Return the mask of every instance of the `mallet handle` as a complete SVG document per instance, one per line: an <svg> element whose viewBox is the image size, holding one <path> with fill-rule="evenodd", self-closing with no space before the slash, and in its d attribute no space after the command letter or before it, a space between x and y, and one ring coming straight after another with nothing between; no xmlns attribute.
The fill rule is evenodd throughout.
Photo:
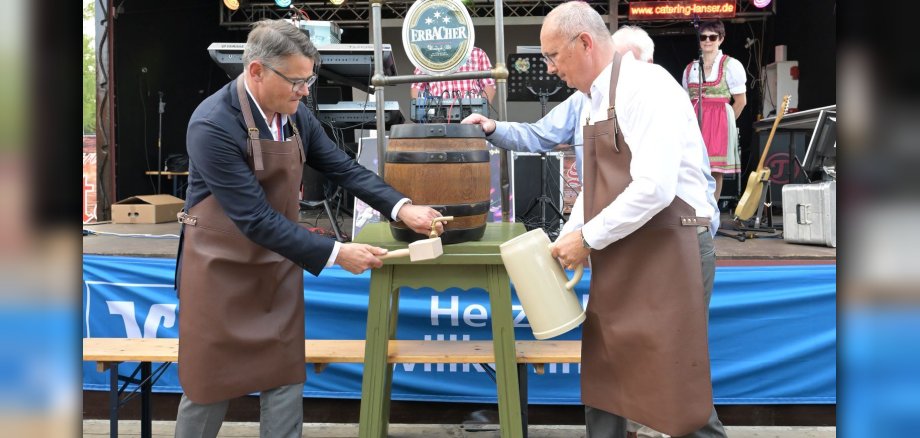
<svg viewBox="0 0 920 438"><path fill-rule="evenodd" d="M410 250L407 248L402 249L390 251L386 254L378 257L379 259L384 260L392 258L406 257L410 255Z"/></svg>

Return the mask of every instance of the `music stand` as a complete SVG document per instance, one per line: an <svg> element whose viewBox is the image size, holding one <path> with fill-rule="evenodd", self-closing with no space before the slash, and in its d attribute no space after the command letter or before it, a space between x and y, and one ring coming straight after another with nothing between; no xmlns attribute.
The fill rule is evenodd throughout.
<svg viewBox="0 0 920 438"><path fill-rule="evenodd" d="M541 54L537 53L533 54L512 54L508 56L508 67L509 71L508 84L508 94L507 101L514 101L529 102L534 101L534 94L528 90L528 86L535 89L546 88L553 90L557 86L561 87L559 91L549 96L547 101L562 102L577 90L568 87L554 75L549 74L545 63Z"/></svg>
<svg viewBox="0 0 920 438"><path fill-rule="evenodd" d="M508 100L531 101L537 98L541 105L541 117L546 115L546 107L549 100L562 101L575 91L566 87L556 76L548 74L546 65L541 54L516 54L509 56L508 63L510 67L508 81L509 91ZM538 223L522 221L534 228L542 228L550 238L554 238L558 233L561 221L564 221L564 216L560 209L547 194L546 185L548 163L546 153L541 151L540 194L529 205L520 218L525 218L539 207L540 214ZM547 209L556 214L557 220L549 221L547 217Z"/></svg>

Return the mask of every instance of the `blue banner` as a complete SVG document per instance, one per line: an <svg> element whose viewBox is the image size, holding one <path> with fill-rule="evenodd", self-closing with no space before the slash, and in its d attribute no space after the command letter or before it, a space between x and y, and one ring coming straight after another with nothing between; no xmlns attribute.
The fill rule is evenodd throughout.
<svg viewBox="0 0 920 438"><path fill-rule="evenodd" d="M836 403L836 265L812 266L746 267L717 267L710 322L710 344L715 402L719 404L801 404ZM178 303L173 286L174 259L140 258L84 255L83 262L83 337L178 337ZM489 297L485 291L450 289L439 292L425 288L402 290L397 338L425 340L491 340ZM305 275L305 337L309 339L364 339L365 335L370 273L355 276L336 267L325 269L320 277ZM496 402L496 386L479 364L396 364L391 397L396 400L444 401L490 403ZM548 364L544 375L537 375L529 368L529 401L534 404L580 404L579 364ZM333 364L317 375L310 365L303 396L322 398L360 398L362 364ZM108 376L87 362L83 366L84 390L108 390ZM513 303L516 338L523 341L534 338L516 296ZM160 392L182 392L173 364L153 388ZM590 270L575 289L583 303L587 302ZM580 339L580 330L573 330L558 339ZM131 365L125 363L121 373L130 372Z"/></svg>

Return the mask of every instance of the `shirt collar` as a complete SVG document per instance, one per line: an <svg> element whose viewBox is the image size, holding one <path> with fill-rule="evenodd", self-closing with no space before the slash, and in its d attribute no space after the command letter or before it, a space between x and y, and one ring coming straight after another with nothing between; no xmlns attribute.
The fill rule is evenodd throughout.
<svg viewBox="0 0 920 438"><path fill-rule="evenodd" d="M264 112L259 105L258 101L254 97L249 87L247 81L243 78L245 88L247 93L252 100L255 104L261 116L265 121L267 126L271 129L275 120L268 120ZM284 114L281 114L281 123L283 127L288 121L288 115Z"/></svg>
<svg viewBox="0 0 920 438"><path fill-rule="evenodd" d="M608 99L610 88L610 79L612 72L612 60L601 72L598 76L592 83L587 95L590 101L595 104L595 107L606 104L598 99ZM631 62L636 60L632 52L628 51L622 55L621 63Z"/></svg>

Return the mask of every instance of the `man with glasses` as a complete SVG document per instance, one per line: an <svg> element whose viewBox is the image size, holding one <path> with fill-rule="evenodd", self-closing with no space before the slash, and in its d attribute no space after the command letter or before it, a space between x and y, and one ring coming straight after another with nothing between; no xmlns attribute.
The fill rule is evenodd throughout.
<svg viewBox="0 0 920 438"><path fill-rule="evenodd" d="M588 115L584 108L585 94L576 90L572 95L549 111L544 117L533 123L504 122L493 120L479 114L471 114L460 123L478 124L482 126L490 143L498 147L518 152L551 152L561 145L571 145L575 152L579 181L583 181L583 149L582 128ZM654 42L645 30L636 26L626 25L619 28L611 37L615 50L621 53L631 52L637 60L652 63L654 54ZM720 221L715 196L712 203L714 213L711 219L710 234L715 237ZM712 174L707 175L707 191L713 194L717 186ZM543 56L546 64L555 63L550 58ZM705 165L709 167L708 156Z"/></svg>
<svg viewBox="0 0 920 438"><path fill-rule="evenodd" d="M561 145L572 145L576 155L576 164L579 180L583 180L582 171L582 145L581 128L586 117L583 107L584 93L577 91L557 105L538 121L533 123L499 122L478 114L471 114L460 123L481 124L490 142L495 146L518 152L551 152ZM623 26L616 34L622 41L617 46L617 50L632 51L637 58L652 63L654 43L645 31L635 26ZM551 57L546 55L542 56L547 66L555 63L553 59L559 54L555 54Z"/></svg>
<svg viewBox="0 0 920 438"><path fill-rule="evenodd" d="M305 378L303 269L317 276L324 268L337 265L354 274L383 265L379 258L387 250L363 244L341 243L313 234L299 224L298 194L304 165L309 165L372 206L420 233L426 233L432 219L441 215L429 207L416 206L377 176L352 160L327 137L313 114L301 102L315 79L315 66L320 54L304 33L284 20L264 20L253 25L243 55L244 72L239 77L203 101L191 116L187 133L190 173L185 210L178 215L183 225L175 279L180 299L179 324L179 378L184 392L179 405L176 428L176 437L216 437L231 399L260 391L261 413L260 436L300 437L302 433L302 391Z"/></svg>
<svg viewBox="0 0 920 438"><path fill-rule="evenodd" d="M575 203L571 215L551 251L568 269L591 261L592 272L586 320L582 328L582 400L586 406L587 437L627 437L627 418L673 436L704 437L726 436L713 407L709 365L706 315L713 282L715 255L708 223L715 213L713 196L706 175L709 171L703 141L692 108L678 82L662 67L641 60L614 44L600 15L585 2L571 1L554 8L544 21L539 38L549 71L583 94L584 186ZM481 123L486 133L496 129L495 123Z"/></svg>

